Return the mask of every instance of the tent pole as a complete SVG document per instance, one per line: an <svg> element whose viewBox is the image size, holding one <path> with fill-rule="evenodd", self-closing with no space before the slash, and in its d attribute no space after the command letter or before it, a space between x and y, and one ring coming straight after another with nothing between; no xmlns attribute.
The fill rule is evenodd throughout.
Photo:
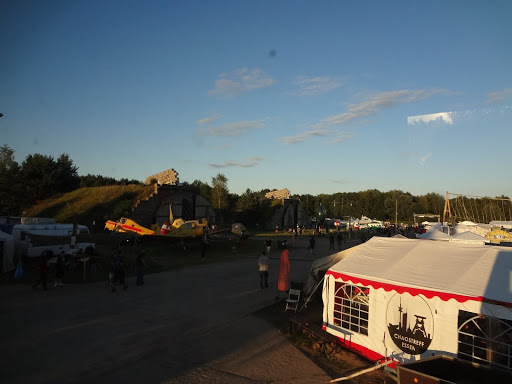
<svg viewBox="0 0 512 384"><path fill-rule="evenodd" d="M319 286L323 281L325 276L317 283L317 284L310 295L305 301L303 305L300 309L299 312L305 307L307 307L307 305L310 301L311 298L316 291Z"/></svg>
<svg viewBox="0 0 512 384"><path fill-rule="evenodd" d="M361 375L375 370L381 368L390 364L394 362L392 361L385 361L374 366L366 369L364 369L348 376L335 379L332 380L327 383L331 383L348 380L350 379Z"/></svg>

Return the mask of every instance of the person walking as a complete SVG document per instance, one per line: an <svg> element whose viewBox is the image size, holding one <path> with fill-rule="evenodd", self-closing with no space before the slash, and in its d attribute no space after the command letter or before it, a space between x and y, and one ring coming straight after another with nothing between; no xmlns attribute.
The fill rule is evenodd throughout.
<svg viewBox="0 0 512 384"><path fill-rule="evenodd" d="M266 247L266 251L267 257L270 253L271 247L271 241L269 237L267 237L264 243Z"/></svg>
<svg viewBox="0 0 512 384"><path fill-rule="evenodd" d="M144 284L143 276L144 274L145 262L144 258L145 254L145 250L143 249L142 248L137 256L136 261L136 274L137 278L136 281L136 285L139 286Z"/></svg>
<svg viewBox="0 0 512 384"><path fill-rule="evenodd" d="M45 251L41 254L40 258L39 267L39 280L34 284L32 285L33 289L37 289L40 284L42 285L44 291L48 290L47 289L47 272L48 268L47 263L47 252Z"/></svg>
<svg viewBox="0 0 512 384"><path fill-rule="evenodd" d="M335 250L334 239L335 241L334 237L334 234L331 232L330 231L329 238L329 250Z"/></svg>
<svg viewBox="0 0 512 384"><path fill-rule="evenodd" d="M204 234L201 241L201 258L203 261L206 257L206 249L208 248L209 244L208 239L208 235Z"/></svg>
<svg viewBox="0 0 512 384"><path fill-rule="evenodd" d="M288 292L289 288L289 277L290 271L289 252L286 248L286 246L284 243L284 248L282 252L281 252L279 272L278 287L278 297L280 292Z"/></svg>
<svg viewBox="0 0 512 384"><path fill-rule="evenodd" d="M258 260L258 265L260 280L260 287L261 289L268 288L268 279L269 271L268 262L268 258L266 255L265 251L262 251L261 255Z"/></svg>
<svg viewBox="0 0 512 384"><path fill-rule="evenodd" d="M314 250L316 242L315 237L314 239L314 235L312 235L309 240L309 244L310 254L314 254Z"/></svg>
<svg viewBox="0 0 512 384"><path fill-rule="evenodd" d="M56 270L55 273L55 278L54 287L59 286L63 286L64 268L64 255L65 255L64 251L61 251L57 256L56 262L55 265Z"/></svg>
<svg viewBox="0 0 512 384"><path fill-rule="evenodd" d="M341 232L339 230L337 236L338 249L341 250L343 240L343 236Z"/></svg>
<svg viewBox="0 0 512 384"><path fill-rule="evenodd" d="M125 281L124 260L120 248L115 254L113 258L112 264L113 268L113 281L112 292L116 292L115 285L118 283L123 285L123 289L125 290L127 289L127 285Z"/></svg>

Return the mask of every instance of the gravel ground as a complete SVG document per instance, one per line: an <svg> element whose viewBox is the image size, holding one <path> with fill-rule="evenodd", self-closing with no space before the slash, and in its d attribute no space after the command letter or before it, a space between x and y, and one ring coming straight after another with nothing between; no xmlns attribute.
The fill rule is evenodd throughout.
<svg viewBox="0 0 512 384"><path fill-rule="evenodd" d="M253 313L276 304L278 259L279 252L275 250L270 257L270 288L260 290L256 263L257 255L223 263L208 264L145 276L145 286L137 287L133 278L127 280L130 288L112 293L105 283L77 284L35 291L27 285L1 286L0 297L5 309L0 314L0 325L4 331L2 337L3 357L0 361L3 383L175 383L325 383L333 377L316 363L314 356L294 344L288 335L273 323ZM313 259L329 255L328 244L320 244L315 254L311 255L300 238L290 253L292 281L305 282Z"/></svg>

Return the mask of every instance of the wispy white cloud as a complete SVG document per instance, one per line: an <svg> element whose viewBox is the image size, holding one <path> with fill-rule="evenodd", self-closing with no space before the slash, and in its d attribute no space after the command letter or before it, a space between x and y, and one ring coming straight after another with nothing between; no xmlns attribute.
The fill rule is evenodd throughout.
<svg viewBox="0 0 512 384"><path fill-rule="evenodd" d="M236 96L243 92L247 92L271 86L275 83L274 79L259 69L239 68L232 72L220 74L215 82L215 88L208 91L209 95L225 98L231 98Z"/></svg>
<svg viewBox="0 0 512 384"><path fill-rule="evenodd" d="M344 142L349 140L353 137L353 133L352 132L342 131L344 132L339 132L334 139L328 142L330 144L332 144Z"/></svg>
<svg viewBox="0 0 512 384"><path fill-rule="evenodd" d="M512 90L511 88L507 88L502 91L488 93L488 103L494 103L503 101L506 97L512 95Z"/></svg>
<svg viewBox="0 0 512 384"><path fill-rule="evenodd" d="M239 167L246 168L253 167L257 165L262 161L265 159L262 157L250 157L247 162L236 161L230 160L225 162L221 164L215 163L209 163L208 166L215 168Z"/></svg>
<svg viewBox="0 0 512 384"><path fill-rule="evenodd" d="M428 98L435 94L446 93L446 91L441 89L419 90L413 90L405 89L395 91L383 92L369 97L364 101L358 104L351 105L346 112L325 118L313 126L313 128L324 128L333 126L337 126L349 123L357 119L374 115L379 110L386 109L398 104L417 102Z"/></svg>
<svg viewBox="0 0 512 384"><path fill-rule="evenodd" d="M297 135L279 138L279 140L286 144L296 144L304 141L308 138L313 137L323 137L328 136L331 132L331 130L323 129L324 130L321 129L317 130L312 130L301 133Z"/></svg>
<svg viewBox="0 0 512 384"><path fill-rule="evenodd" d="M340 80L329 77L316 77L298 76L293 83L295 88L289 91L288 94L299 96L310 96L314 95L323 94L333 90L342 86L342 82Z"/></svg>
<svg viewBox="0 0 512 384"><path fill-rule="evenodd" d="M227 123L222 125L215 126L211 126L204 128L199 129L197 132L197 136L237 136L251 130L261 129L267 126L263 120L255 120L253 121L243 121Z"/></svg>
<svg viewBox="0 0 512 384"><path fill-rule="evenodd" d="M438 121L444 122L447 124L453 124L453 112L439 112L441 113L428 114L415 116L411 116L407 118L407 124L412 125L419 123L428 123Z"/></svg>
<svg viewBox="0 0 512 384"><path fill-rule="evenodd" d="M209 124L213 124L214 122L222 117L216 114L213 115L209 117L203 118L197 121L198 124L200 125Z"/></svg>
<svg viewBox="0 0 512 384"><path fill-rule="evenodd" d="M423 166L425 165L427 161L432 155L432 153L429 153L420 158L420 165Z"/></svg>

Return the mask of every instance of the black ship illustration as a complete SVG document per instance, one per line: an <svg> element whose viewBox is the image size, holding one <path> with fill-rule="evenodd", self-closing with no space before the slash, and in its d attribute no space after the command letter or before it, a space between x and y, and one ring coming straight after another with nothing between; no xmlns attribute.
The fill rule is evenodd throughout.
<svg viewBox="0 0 512 384"><path fill-rule="evenodd" d="M416 319L413 329L412 330L408 324L408 313L403 309L400 298L400 304L398 308L399 316L399 323L395 325L395 324L388 323L388 329L391 337L395 344L403 351L412 355L421 354L427 350L432 340L432 336L428 334L425 328L425 323L426 317L418 315L414 315Z"/></svg>

